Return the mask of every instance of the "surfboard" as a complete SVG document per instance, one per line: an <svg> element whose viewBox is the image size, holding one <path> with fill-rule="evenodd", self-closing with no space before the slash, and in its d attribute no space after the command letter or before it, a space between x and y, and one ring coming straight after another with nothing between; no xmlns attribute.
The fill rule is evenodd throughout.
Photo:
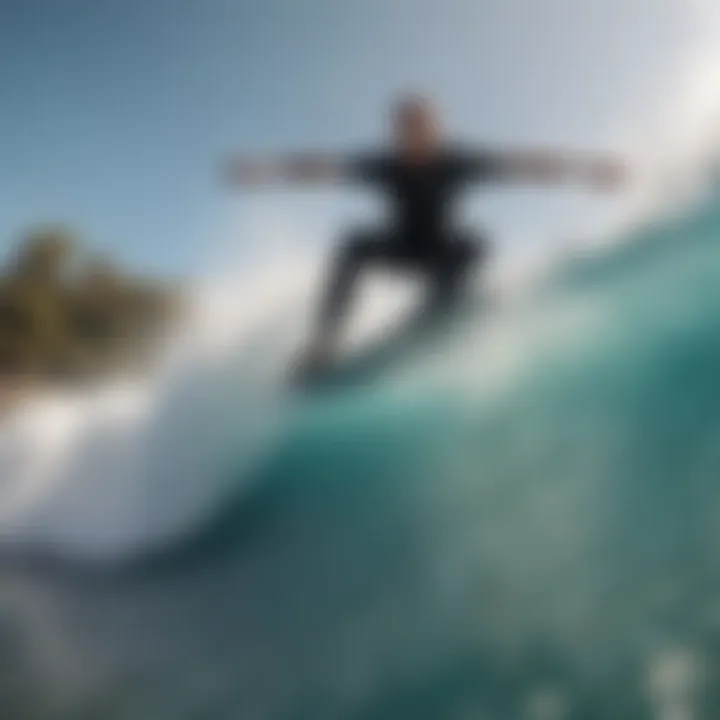
<svg viewBox="0 0 720 720"><path fill-rule="evenodd" d="M293 387L306 392L321 392L346 389L371 384L374 380L382 378L388 369L398 365L422 351L443 342L443 335L456 331L464 318L476 315L487 303L487 299L474 297L460 300L449 306L426 305L407 313L373 340L349 352L342 353L320 368L313 368L311 372L304 372L303 366L295 366L291 374Z"/></svg>

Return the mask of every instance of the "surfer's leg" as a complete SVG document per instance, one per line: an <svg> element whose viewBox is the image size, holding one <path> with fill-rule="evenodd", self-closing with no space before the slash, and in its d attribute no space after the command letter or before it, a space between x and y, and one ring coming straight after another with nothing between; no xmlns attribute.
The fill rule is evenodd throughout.
<svg viewBox="0 0 720 720"><path fill-rule="evenodd" d="M452 303L467 287L473 273L485 258L486 252L485 243L469 234L464 233L454 235L441 244L439 249L433 258L430 270L432 289L432 301L434 305L445 306Z"/></svg>
<svg viewBox="0 0 720 720"><path fill-rule="evenodd" d="M352 233L340 248L332 264L329 277L321 303L318 325L318 339L322 344L334 342L341 323L349 307L353 290L360 272L366 265L383 260L390 255L390 247L385 233L364 231Z"/></svg>

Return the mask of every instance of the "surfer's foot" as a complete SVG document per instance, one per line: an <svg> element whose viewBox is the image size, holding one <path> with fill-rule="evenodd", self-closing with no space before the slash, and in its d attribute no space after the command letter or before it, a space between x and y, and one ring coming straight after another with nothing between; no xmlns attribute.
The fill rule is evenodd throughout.
<svg viewBox="0 0 720 720"><path fill-rule="evenodd" d="M335 357L336 348L335 343L329 340L321 340L313 343L302 355L296 367L295 372L296 376L302 379L316 377L329 367Z"/></svg>

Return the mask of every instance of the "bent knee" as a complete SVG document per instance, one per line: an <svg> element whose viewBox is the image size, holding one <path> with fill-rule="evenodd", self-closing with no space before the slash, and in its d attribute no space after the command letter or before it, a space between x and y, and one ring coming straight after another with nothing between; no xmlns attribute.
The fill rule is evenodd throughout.
<svg viewBox="0 0 720 720"><path fill-rule="evenodd" d="M451 263L459 267L463 267L472 266L479 262L483 257L482 247L474 239L468 238L462 238L457 240L452 246L451 257Z"/></svg>
<svg viewBox="0 0 720 720"><path fill-rule="evenodd" d="M382 243L382 239L378 233L370 230L361 230L353 230L346 235L340 247L340 254L348 260L355 261L360 261L372 258L377 255Z"/></svg>
<svg viewBox="0 0 720 720"><path fill-rule="evenodd" d="M489 257L491 253L491 247L485 236L477 234L472 234L468 233L458 238L457 244L458 260L463 264L474 265L484 263Z"/></svg>

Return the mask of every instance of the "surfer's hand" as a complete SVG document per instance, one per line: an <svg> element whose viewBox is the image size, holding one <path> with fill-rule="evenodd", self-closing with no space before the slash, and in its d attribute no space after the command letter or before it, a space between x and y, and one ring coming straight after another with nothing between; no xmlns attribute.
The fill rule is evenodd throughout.
<svg viewBox="0 0 720 720"><path fill-rule="evenodd" d="M502 157L502 163L505 173L511 177L537 182L558 184L568 182L588 184L601 190L613 190L622 184L628 175L625 164L612 157L557 151L532 151L507 152Z"/></svg>
<svg viewBox="0 0 720 720"><path fill-rule="evenodd" d="M276 167L264 160L253 158L238 159L228 162L224 170L224 174L227 181L234 185L249 187L262 185L276 179L278 174Z"/></svg>
<svg viewBox="0 0 720 720"><path fill-rule="evenodd" d="M615 190L622 186L627 178L627 169L624 163L613 159L597 161L591 164L588 169L588 178L591 184L598 189L608 191Z"/></svg>
<svg viewBox="0 0 720 720"><path fill-rule="evenodd" d="M252 187L301 182L313 183L315 182L342 179L345 175L343 162L336 155L325 153L296 153L274 158L239 158L230 161L226 168L226 176L231 184Z"/></svg>

